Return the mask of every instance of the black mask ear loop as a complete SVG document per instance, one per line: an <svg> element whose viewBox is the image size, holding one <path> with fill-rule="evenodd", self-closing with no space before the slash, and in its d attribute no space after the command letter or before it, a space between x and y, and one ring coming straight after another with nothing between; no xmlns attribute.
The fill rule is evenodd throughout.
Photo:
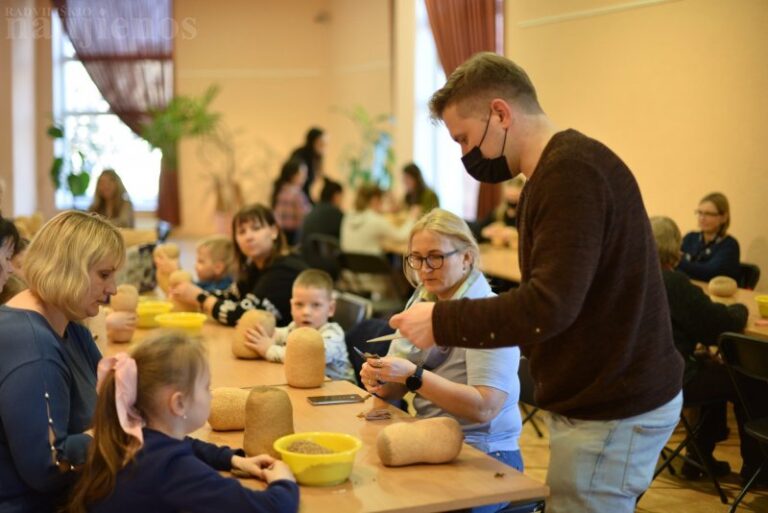
<svg viewBox="0 0 768 513"><path fill-rule="evenodd" d="M502 146L501 152L499 156L499 157L503 157L505 148L506 140L508 132L508 129L505 129L505 133Z"/></svg>
<svg viewBox="0 0 768 513"><path fill-rule="evenodd" d="M479 148L483 143L488 131L490 122L490 119L492 115L492 109L489 109L489 118L486 124L483 135L480 142L477 146Z"/></svg>

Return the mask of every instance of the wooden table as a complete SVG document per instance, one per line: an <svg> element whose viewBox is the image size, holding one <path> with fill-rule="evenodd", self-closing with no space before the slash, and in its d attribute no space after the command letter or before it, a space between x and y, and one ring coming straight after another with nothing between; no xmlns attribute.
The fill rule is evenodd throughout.
<svg viewBox="0 0 768 513"><path fill-rule="evenodd" d="M292 400L295 432L310 431L330 431L350 434L362 440L362 447L357 455L350 480L340 485L329 487L301 487L301 512L357 513L362 512L437 512L508 501L523 502L545 498L548 494L547 487L465 444L457 460L446 465L416 465L394 468L386 467L381 464L376 451L376 437L386 425L396 422L412 422L416 419L372 397L364 403L322 406L311 406L305 398L314 395L365 393L357 387L345 381L331 381L324 384L322 388L300 389L283 386ZM192 435L216 444L242 447L243 432L213 432L208 425ZM393 413L393 419L382 421L365 421L356 415L371 408L375 400L378 407L388 407ZM255 489L264 489L264 483L254 479L242 479L242 485Z"/></svg>
<svg viewBox="0 0 768 513"><path fill-rule="evenodd" d="M383 427L394 422L412 422L416 419L382 401L372 398L361 404L310 406L306 396L356 393L364 396L366 392L346 381L326 381L320 389L298 389L286 386L283 365L260 360L239 360L232 355L230 345L234 330L208 319L200 334L208 347L211 370L212 387L245 387L259 385L279 386L287 391L293 404L295 431L331 431L348 433L362 439L363 446L357 456L351 479L340 485L324 488L301 486L301 512L436 512L508 501L523 502L545 498L548 494L547 487L465 444L457 460L447 465L417 465L390 469L380 463L376 450L376 437ZM214 432L207 424L191 436L221 445L243 447L243 432ZM106 343L101 348L106 356L127 350L150 335L155 330L137 330L130 344ZM375 400L376 406L391 409L393 420L369 422L357 417L359 413L372 407ZM254 479L240 479L243 486L262 490L266 484Z"/></svg>
<svg viewBox="0 0 768 513"><path fill-rule="evenodd" d="M762 338L768 340L768 326L764 326L756 325L756 321L761 319L755 297L763 294L747 289L738 289L735 295L730 297L720 297L709 294L707 283L699 281L693 280L693 283L699 286L708 294L712 301L727 304L742 303L749 309L749 316L744 333L750 336Z"/></svg>

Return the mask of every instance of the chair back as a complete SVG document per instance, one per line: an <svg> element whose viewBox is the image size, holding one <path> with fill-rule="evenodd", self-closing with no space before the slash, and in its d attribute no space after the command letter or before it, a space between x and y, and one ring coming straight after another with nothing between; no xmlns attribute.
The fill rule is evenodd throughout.
<svg viewBox="0 0 768 513"><path fill-rule="evenodd" d="M340 270L339 258L341 254L340 244L338 238L325 234L315 233L307 236L305 244L301 249L302 255L309 266L323 270L329 273L334 280L338 279Z"/></svg>
<svg viewBox="0 0 768 513"><path fill-rule="evenodd" d="M518 375L520 383L520 392L519 401L526 404L536 407L538 407L535 397L535 383L531 375L529 365L529 361L526 357L521 357L519 362Z"/></svg>
<svg viewBox="0 0 768 513"><path fill-rule="evenodd" d="M374 314L378 315L389 313L398 312L402 310L411 292L410 286L400 270L395 268L384 256L367 254L345 252L341 254L339 261L342 269L340 285L344 290L372 298Z"/></svg>
<svg viewBox="0 0 768 513"><path fill-rule="evenodd" d="M739 264L740 268L740 274L738 282L738 287L753 290L759 281L760 277L760 270L759 266L749 263L743 262Z"/></svg>
<svg viewBox="0 0 768 513"><path fill-rule="evenodd" d="M768 383L768 341L763 340L741 334L726 332L719 337L720 353L733 382L747 416L750 421L753 417L750 412L754 400L765 401L765 397L757 398L751 398L743 384L746 377Z"/></svg>
<svg viewBox="0 0 768 513"><path fill-rule="evenodd" d="M346 292L337 292L335 298L336 306L333 321L339 324L345 332L349 331L356 325L366 319L371 318L373 309L371 301L365 298Z"/></svg>

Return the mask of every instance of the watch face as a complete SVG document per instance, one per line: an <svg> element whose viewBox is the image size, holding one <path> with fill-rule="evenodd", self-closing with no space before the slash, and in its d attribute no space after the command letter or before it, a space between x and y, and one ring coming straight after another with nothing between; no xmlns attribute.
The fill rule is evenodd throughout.
<svg viewBox="0 0 768 513"><path fill-rule="evenodd" d="M407 388L411 391L416 391L421 387L422 383L422 379L414 375L407 377L405 383Z"/></svg>

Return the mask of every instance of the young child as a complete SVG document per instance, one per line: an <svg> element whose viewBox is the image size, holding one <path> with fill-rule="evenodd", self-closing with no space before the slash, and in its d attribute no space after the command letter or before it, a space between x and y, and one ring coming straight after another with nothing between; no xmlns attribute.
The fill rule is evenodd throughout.
<svg viewBox="0 0 768 513"><path fill-rule="evenodd" d="M197 285L204 290L210 292L217 290L223 291L228 289L232 283L232 268L234 261L234 249L232 241L228 238L223 236L215 236L204 239L198 244L196 249L197 253L195 265L195 269L198 279Z"/></svg>
<svg viewBox="0 0 768 513"><path fill-rule="evenodd" d="M333 281L327 272L316 269L310 269L300 272L292 286L291 311L293 321L286 327L276 328L274 336L270 338L260 326L248 331L246 344L266 359L275 362L283 362L288 334L293 330L300 327L309 327L317 329L323 337L325 347L326 365L326 375L335 380L348 380L354 383L354 373L348 357L343 330L337 323L327 321L335 313L335 301L333 297Z"/></svg>
<svg viewBox="0 0 768 513"><path fill-rule="evenodd" d="M210 408L210 376L205 350L200 342L178 333L169 333L146 341L133 351L132 357L124 353L102 360L98 366L98 398L93 423L94 438L81 477L74 490L68 510L72 513L171 512L183 511L274 512L294 513L298 511L299 491L288 465L267 455L245 457L243 452L195 440L185 436L205 424ZM265 491L255 491L241 486L236 480L221 476L218 471L233 469L242 471L270 483Z"/></svg>

